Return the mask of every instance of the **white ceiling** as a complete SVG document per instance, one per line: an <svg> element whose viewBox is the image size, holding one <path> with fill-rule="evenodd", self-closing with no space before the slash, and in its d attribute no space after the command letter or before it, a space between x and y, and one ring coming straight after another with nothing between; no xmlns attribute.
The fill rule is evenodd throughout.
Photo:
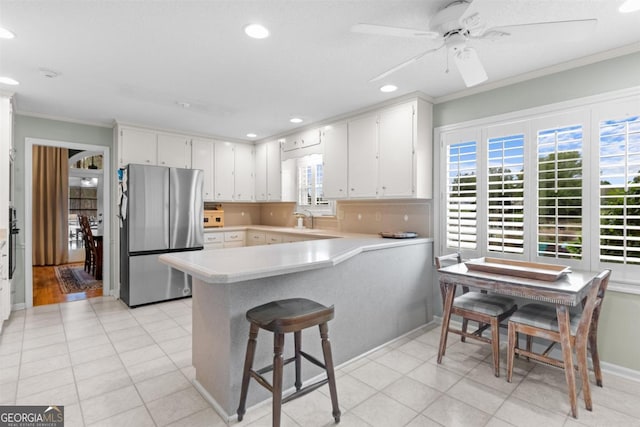
<svg viewBox="0 0 640 427"><path fill-rule="evenodd" d="M247 132L257 133L259 139L304 126L291 124L288 118L298 116L312 123L372 105L400 95L418 91L436 99L465 92L465 86L453 64L447 74L444 49L430 55L379 82L369 83L369 79L434 45L427 40L350 33L350 27L358 22L428 29L430 17L451 0L326 0L94 1L78 0L18 1L0 0L0 24L17 34L14 40L0 40L0 75L20 80L20 86L3 86L0 90L15 91L17 112L111 125L114 119L134 124L244 140ZM529 43L482 42L474 44L490 78L485 86L528 72L626 46L625 51L640 50L640 12L621 14L616 10L623 0L483 0L483 7L493 10L481 16L489 26L556 20L598 18L597 30L579 42L539 34ZM269 27L272 36L261 41L248 38L243 31L244 25L256 22ZM400 90L389 95L377 90L386 83L396 84ZM53 79L42 76L41 67L61 73ZM179 106L180 101L191 104L190 109Z"/></svg>

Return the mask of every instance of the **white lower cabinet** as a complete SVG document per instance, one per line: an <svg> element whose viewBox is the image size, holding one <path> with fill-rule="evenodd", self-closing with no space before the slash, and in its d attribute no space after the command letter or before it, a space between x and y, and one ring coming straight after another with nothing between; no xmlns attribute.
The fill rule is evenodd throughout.
<svg viewBox="0 0 640 427"><path fill-rule="evenodd" d="M264 245L266 242L266 233L261 231L253 230L249 230L247 233L247 238L246 240L247 246L253 246Z"/></svg>
<svg viewBox="0 0 640 427"><path fill-rule="evenodd" d="M266 233L265 239L267 245L283 243L283 238L282 234L276 233Z"/></svg>
<svg viewBox="0 0 640 427"><path fill-rule="evenodd" d="M224 238L225 232L204 232L204 249L220 249L224 247Z"/></svg>
<svg viewBox="0 0 640 427"><path fill-rule="evenodd" d="M246 231L228 231L224 233L224 242L223 247L226 248L237 247L241 247L245 246L246 236Z"/></svg>

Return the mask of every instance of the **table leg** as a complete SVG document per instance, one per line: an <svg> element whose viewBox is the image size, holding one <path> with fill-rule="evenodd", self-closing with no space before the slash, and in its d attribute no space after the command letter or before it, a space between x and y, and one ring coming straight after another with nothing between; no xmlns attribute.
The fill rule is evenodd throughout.
<svg viewBox="0 0 640 427"><path fill-rule="evenodd" d="M440 282L441 288L445 290L445 294L443 307L442 326L441 333L437 363L440 364L445 353L446 348L446 344L451 314L451 310L455 293L456 286L455 284L447 283Z"/></svg>
<svg viewBox="0 0 640 427"><path fill-rule="evenodd" d="M568 388L569 397L571 408L571 413L574 418L577 418L577 402L576 391L575 374L573 360L573 352L571 344L570 317L568 307L564 305L557 305L556 308L559 331L561 343L564 366L565 376Z"/></svg>

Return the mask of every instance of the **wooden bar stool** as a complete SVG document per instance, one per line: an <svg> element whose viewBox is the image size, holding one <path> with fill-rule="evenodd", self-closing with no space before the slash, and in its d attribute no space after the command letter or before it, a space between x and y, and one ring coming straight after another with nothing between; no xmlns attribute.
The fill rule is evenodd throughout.
<svg viewBox="0 0 640 427"><path fill-rule="evenodd" d="M273 427L280 426L281 410L282 404L315 390L328 382L333 410L332 414L336 423L340 421L341 414L338 404L334 370L330 343L328 337L328 329L327 322L334 318L334 306L326 307L316 302L302 298L289 299L275 301L250 309L245 315L250 324L250 330L243 373L240 402L237 412L238 421L242 421L246 410L245 406L250 378L254 378L258 383L269 390L273 397L272 423ZM258 370L253 370L253 363L255 352L257 335L260 328L270 331L274 333L274 351L273 364ZM312 356L301 350L301 330L317 325L319 326L324 358L324 364ZM327 378L302 388L301 373L301 356L318 366L326 370ZM283 398L282 391L283 366L295 360L295 392ZM294 332L295 355L287 360L283 360L284 334ZM269 383L262 375L273 370L273 385Z"/></svg>

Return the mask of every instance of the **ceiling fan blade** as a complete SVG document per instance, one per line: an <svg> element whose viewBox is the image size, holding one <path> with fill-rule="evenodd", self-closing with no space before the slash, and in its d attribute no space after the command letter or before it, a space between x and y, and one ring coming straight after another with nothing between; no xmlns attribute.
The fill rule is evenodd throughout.
<svg viewBox="0 0 640 427"><path fill-rule="evenodd" d="M459 71L467 87L471 87L483 82L488 79L486 72L474 48L466 47L454 55L454 60Z"/></svg>
<svg viewBox="0 0 640 427"><path fill-rule="evenodd" d="M583 20L553 21L547 22L521 24L495 27L487 29L479 38L493 40L502 39L508 37L509 41L518 42L553 40L568 41L578 41L583 40L594 31L597 23L597 19L585 19Z"/></svg>
<svg viewBox="0 0 640 427"><path fill-rule="evenodd" d="M369 82L373 82L378 81L399 70L407 66L416 62L425 56L430 53L438 50L444 46L443 44L437 48L428 50L407 60L399 64L377 76L369 80Z"/></svg>
<svg viewBox="0 0 640 427"><path fill-rule="evenodd" d="M359 23L352 26L351 28L351 32L368 34L403 37L423 37L433 39L440 37L439 33L431 31L398 27L388 26L383 25Z"/></svg>

